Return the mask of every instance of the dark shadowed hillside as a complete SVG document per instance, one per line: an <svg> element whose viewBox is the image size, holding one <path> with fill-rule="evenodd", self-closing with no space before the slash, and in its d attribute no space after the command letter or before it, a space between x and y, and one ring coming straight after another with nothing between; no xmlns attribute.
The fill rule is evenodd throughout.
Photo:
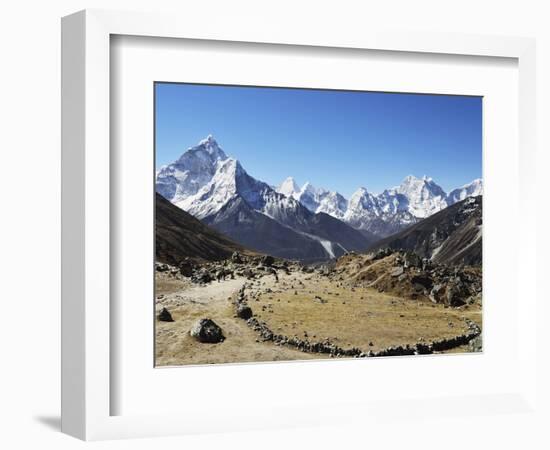
<svg viewBox="0 0 550 450"><path fill-rule="evenodd" d="M380 241L370 249L386 248L413 251L422 257L429 258L438 263L449 264L482 265L482 196L468 198L441 211L396 234L395 234Z"/></svg>
<svg viewBox="0 0 550 450"><path fill-rule="evenodd" d="M184 211L174 205L157 193L156 198L156 255L157 261L172 264L177 264L187 257L197 261L206 260L219 260L229 258L234 251L244 253L248 252L243 247L227 238Z"/></svg>
<svg viewBox="0 0 550 450"><path fill-rule="evenodd" d="M214 216L204 219L205 223L213 227L220 232L229 236L247 247L279 257L303 260L319 260L327 258L327 253L321 243L310 237L285 226L265 215L254 210L239 196L229 202Z"/></svg>

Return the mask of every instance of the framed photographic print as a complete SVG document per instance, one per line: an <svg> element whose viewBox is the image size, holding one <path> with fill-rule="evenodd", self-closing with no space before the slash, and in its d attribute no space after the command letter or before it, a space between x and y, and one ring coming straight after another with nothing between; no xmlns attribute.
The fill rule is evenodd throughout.
<svg viewBox="0 0 550 450"><path fill-rule="evenodd" d="M389 356L475 351L482 350L482 97L169 83L155 84L155 156L156 170L155 226L156 366L271 361L319 358ZM208 129L233 141L234 156L228 155ZM435 172L446 178L445 189L427 175L415 175ZM205 137L183 151L179 142L196 140L201 134ZM296 179L309 180L298 185Z"/></svg>
<svg viewBox="0 0 550 450"><path fill-rule="evenodd" d="M414 34L372 30L358 35L349 30L282 30L243 22L243 27L201 27L190 19L151 14L86 11L63 18L63 368L62 431L83 439L99 439L396 420L403 415L429 418L468 417L472 410L491 417L505 409L521 414L531 411L536 392L536 355L524 345L535 340L534 286L528 283L529 271L518 262L533 255L535 244L527 199L533 187L534 45L530 39L443 34ZM503 241L510 257L502 257Z"/></svg>

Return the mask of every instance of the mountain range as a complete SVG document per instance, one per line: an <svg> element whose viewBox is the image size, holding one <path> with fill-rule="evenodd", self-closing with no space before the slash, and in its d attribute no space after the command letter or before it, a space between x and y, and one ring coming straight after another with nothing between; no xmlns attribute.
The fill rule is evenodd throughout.
<svg viewBox="0 0 550 450"><path fill-rule="evenodd" d="M315 187L307 182L300 188L292 176L286 179L275 189L280 193L298 200L312 212L324 212L345 222L360 230L366 230L378 236L383 237L393 234L411 225L468 197L482 195L483 184L481 179L477 179L459 188L455 189L448 194L430 178L426 176L418 178L409 174L399 186L388 189L376 195L361 187L354 192L349 200L337 192Z"/></svg>
<svg viewBox="0 0 550 450"><path fill-rule="evenodd" d="M281 257L310 261L337 257L349 250L362 251L369 247L377 238L373 235L359 231L330 215L311 211L293 197L279 193L267 184L252 177L246 172L238 160L228 157L210 135L196 146L189 149L175 162L159 169L156 176L156 188L158 193L175 205L234 240L251 249Z"/></svg>
<svg viewBox="0 0 550 450"><path fill-rule="evenodd" d="M361 187L348 199L337 192L315 187L308 182L300 188L291 176L277 187L273 187L249 175L237 159L229 158L211 135L189 149L174 162L160 168L156 175L156 190L162 197L238 243L254 250L286 258L311 261L337 257L347 251L364 251L380 239L400 231L468 197L480 195L482 191L482 180L476 180L447 194L430 178L409 176L398 186L376 195Z"/></svg>

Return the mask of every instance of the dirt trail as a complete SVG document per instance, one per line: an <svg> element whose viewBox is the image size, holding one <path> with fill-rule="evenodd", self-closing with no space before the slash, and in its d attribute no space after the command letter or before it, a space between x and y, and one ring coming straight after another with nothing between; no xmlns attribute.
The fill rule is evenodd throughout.
<svg viewBox="0 0 550 450"><path fill-rule="evenodd" d="M157 310L163 307L172 308L186 305L190 303L203 305L210 308L216 308L227 302L227 298L231 296L239 290L246 281L242 278L232 280L228 280L221 282L214 282L204 285L191 285L188 287L170 294L165 295L160 299L156 299Z"/></svg>
<svg viewBox="0 0 550 450"><path fill-rule="evenodd" d="M345 349L356 347L366 351L377 351L395 345L413 345L419 342L430 342L459 335L468 330L466 319L473 320L481 327L481 306L476 304L459 309L424 301L409 300L368 287L346 287L341 282L313 273L293 272L287 275L280 271L278 280L269 275L253 280L240 278L198 286L187 280L170 284L157 279L157 292L165 292L157 300L156 309L167 307L175 322L156 322L156 364L162 366L171 366L195 364L254 362L328 358L326 354L302 352L294 347L279 345L271 341L266 342L242 319L236 317L233 299L242 286L246 285L245 293L247 301L257 319L265 322L272 333L320 342L326 339ZM223 329L225 341L218 344L201 344L188 334L192 326L199 318L211 318Z"/></svg>
<svg viewBox="0 0 550 450"><path fill-rule="evenodd" d="M309 355L297 350L278 346L274 344L259 342L257 334L247 326L245 321L234 316L234 309L231 298L247 281L243 278L201 285L182 284L180 289L165 295L156 301L156 311L166 307L172 315L174 322L156 322L156 364L160 366L190 364L230 363L306 359L318 358L318 355ZM189 335L189 331L195 321L206 317L211 318L221 327L226 338L224 342L217 344L209 344L199 343Z"/></svg>

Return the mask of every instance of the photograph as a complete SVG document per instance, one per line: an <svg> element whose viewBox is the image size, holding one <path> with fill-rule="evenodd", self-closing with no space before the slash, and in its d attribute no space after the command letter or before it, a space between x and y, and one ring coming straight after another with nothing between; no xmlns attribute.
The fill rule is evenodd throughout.
<svg viewBox="0 0 550 450"><path fill-rule="evenodd" d="M154 85L154 220L155 260L154 265L155 367L381 357L482 352L483 97L477 96L280 87L199 84L158 81Z"/></svg>

